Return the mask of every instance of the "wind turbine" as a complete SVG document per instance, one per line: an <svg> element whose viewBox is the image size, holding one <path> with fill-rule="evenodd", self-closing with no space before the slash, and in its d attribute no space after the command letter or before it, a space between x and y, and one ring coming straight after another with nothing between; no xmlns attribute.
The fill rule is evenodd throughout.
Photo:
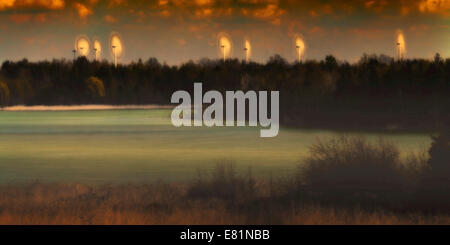
<svg viewBox="0 0 450 245"><path fill-rule="evenodd" d="M125 48L120 35L116 32L112 32L110 38L110 46L109 44L111 55L113 56L114 62L114 66L117 67L119 60L124 56Z"/></svg>
<svg viewBox="0 0 450 245"><path fill-rule="evenodd" d="M222 50L223 54L223 60L225 63L226 58L225 49L226 46L225 45L221 45Z"/></svg>
<svg viewBox="0 0 450 245"><path fill-rule="evenodd" d="M252 53L252 49L250 41L248 38L244 38L244 50L245 60L248 64L251 55Z"/></svg>
<svg viewBox="0 0 450 245"><path fill-rule="evenodd" d="M306 45L304 40L301 35L296 35L294 38L294 44L295 50L299 64L301 62L302 58L304 58L305 53L306 49Z"/></svg>
<svg viewBox="0 0 450 245"><path fill-rule="evenodd" d="M218 34L217 39L217 53L219 57L223 58L224 61L226 61L226 59L231 57L232 55L233 44L231 38L226 33L222 32Z"/></svg>
<svg viewBox="0 0 450 245"><path fill-rule="evenodd" d="M113 44L112 49L113 49L114 63L115 67L117 67L117 63L116 48L118 46L114 46Z"/></svg>
<svg viewBox="0 0 450 245"><path fill-rule="evenodd" d="M88 57L90 52L90 42L87 36L83 35L80 35L76 37L75 42L74 49L77 54L78 52L78 56L80 57L83 56Z"/></svg>
<svg viewBox="0 0 450 245"><path fill-rule="evenodd" d="M403 60L406 56L406 42L405 37L402 31L403 30L397 30L396 37L396 42L395 42L398 54L398 58L399 60Z"/></svg>
<svg viewBox="0 0 450 245"><path fill-rule="evenodd" d="M100 58L102 51L102 47L101 43L98 38L94 38L93 47L93 49L95 53L95 59L97 62Z"/></svg>
<svg viewBox="0 0 450 245"><path fill-rule="evenodd" d="M248 48L246 48L248 47L244 48L245 56L245 60L247 64L248 62Z"/></svg>
<svg viewBox="0 0 450 245"><path fill-rule="evenodd" d="M99 49L95 48L93 49L95 56L95 61L97 61L98 60L97 51Z"/></svg>

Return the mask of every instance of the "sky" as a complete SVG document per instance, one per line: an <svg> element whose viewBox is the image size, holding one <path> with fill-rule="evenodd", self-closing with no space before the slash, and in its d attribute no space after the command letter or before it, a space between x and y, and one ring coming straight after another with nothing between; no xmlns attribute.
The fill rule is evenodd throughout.
<svg viewBox="0 0 450 245"><path fill-rule="evenodd" d="M291 62L298 58L295 46L295 37L302 37L306 48L303 59L321 59L330 54L340 59L355 63L364 53L396 56L397 33L404 33L406 57L431 59L437 51L444 57L450 57L450 0L266 0L82 0L0 0L0 62L25 58L32 61L58 59L62 58L71 59L76 37L83 35L91 41L98 39L102 45L101 59L113 60L109 46L111 33L119 33L124 47L124 52L119 62L125 63L153 57L170 65L175 65L192 60L196 61L205 58L221 58L218 40L220 34L227 36L233 47L229 56L241 59L245 59L244 44L245 40L249 40L251 47L251 60L264 63L271 55L280 54Z"/></svg>

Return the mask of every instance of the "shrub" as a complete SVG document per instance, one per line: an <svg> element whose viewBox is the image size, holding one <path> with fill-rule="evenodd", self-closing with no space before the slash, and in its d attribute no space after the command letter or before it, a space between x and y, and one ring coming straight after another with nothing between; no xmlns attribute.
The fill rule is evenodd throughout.
<svg viewBox="0 0 450 245"><path fill-rule="evenodd" d="M196 181L188 188L188 197L195 198L214 198L226 200L232 202L240 200L247 200L254 195L255 187L255 181L252 176L250 170L248 175L237 175L235 168L235 163L231 160L221 160L216 163L215 168L210 173L206 173L206 176L200 174Z"/></svg>
<svg viewBox="0 0 450 245"><path fill-rule="evenodd" d="M430 158L428 162L429 168L423 173L420 186L416 194L416 201L420 206L421 209L446 211L450 213L450 132L447 130L440 133L438 136L432 137L433 141L429 151Z"/></svg>
<svg viewBox="0 0 450 245"><path fill-rule="evenodd" d="M431 168L431 172L432 177L438 181L445 181L448 185L450 182L450 130L443 131L438 136L432 137L433 141L429 151L430 158L429 160L429 164Z"/></svg>
<svg viewBox="0 0 450 245"><path fill-rule="evenodd" d="M310 147L310 154L304 161L300 168L299 172L300 182L303 187L315 195L320 195L321 200L327 200L335 202L343 201L362 202L363 200L386 199L396 196L403 187L401 168L398 149L393 144L380 139L377 143L371 143L363 138L341 136L324 142L320 140L315 144Z"/></svg>

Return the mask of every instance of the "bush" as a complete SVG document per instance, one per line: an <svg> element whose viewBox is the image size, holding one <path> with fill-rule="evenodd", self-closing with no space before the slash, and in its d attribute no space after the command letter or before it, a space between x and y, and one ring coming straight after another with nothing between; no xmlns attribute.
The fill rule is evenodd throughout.
<svg viewBox="0 0 450 245"><path fill-rule="evenodd" d="M380 139L377 143L370 143L363 138L342 136L344 137L333 138L325 142L320 140L310 148L310 154L304 161L299 170L300 184L311 193L315 195L320 195L320 199L336 202L343 201L362 202L363 200L386 199L396 196L403 187L401 168L398 149L393 144Z"/></svg>
<svg viewBox="0 0 450 245"><path fill-rule="evenodd" d="M432 137L433 141L429 151L430 158L428 162L429 166L423 174L421 185L416 194L416 201L420 206L421 209L446 211L450 213L450 132L447 130L440 133L438 136Z"/></svg>
<svg viewBox="0 0 450 245"><path fill-rule="evenodd" d="M235 168L235 163L231 160L219 160L213 170L205 175L200 174L196 181L188 189L188 197L198 199L215 198L233 202L238 201L247 200L254 195L255 187L255 181L252 176L250 170L248 175L237 175Z"/></svg>
<svg viewBox="0 0 450 245"><path fill-rule="evenodd" d="M449 184L450 182L450 131L446 130L435 137L432 136L433 142L429 151L430 158L429 160L429 164L431 168L431 172L432 177L438 181L443 181Z"/></svg>

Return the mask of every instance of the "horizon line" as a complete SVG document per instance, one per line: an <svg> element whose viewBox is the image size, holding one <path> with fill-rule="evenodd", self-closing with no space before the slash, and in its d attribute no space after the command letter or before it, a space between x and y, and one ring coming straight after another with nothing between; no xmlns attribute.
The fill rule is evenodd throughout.
<svg viewBox="0 0 450 245"><path fill-rule="evenodd" d="M371 54L363 53L363 55L356 61L351 62L346 59L340 59L336 56L332 54L325 55L322 59L306 59L299 62L298 60L290 61L283 56L279 54L274 54L270 56L265 62L255 61L251 60L247 61L243 58L233 57L235 58L227 58L224 62L223 58L212 58L206 57L195 59L189 59L185 61L182 61L178 64L173 64L169 65L166 61L160 60L156 57L152 56L146 59L140 58L131 61L125 62L119 62L118 65L130 65L135 64L140 62L145 63L152 59L156 59L157 62L162 65L173 66L179 66L191 63L199 64L203 61L210 61L219 63L223 63L229 61L238 61L242 63L255 64L265 64L269 63L271 59L278 56L288 64L300 64L316 62L319 63L325 61L327 57L333 57L338 64L357 64L361 62L361 61L366 55L368 59L374 59L379 60L380 56L389 59L389 62L402 62L422 60L433 61L434 57L432 58L418 57L411 57L400 59L388 55L382 54ZM47 59L35 60L30 60L25 57L16 60L8 59L2 60L1 63L2 65L7 62L16 63L26 61L30 63L36 63L60 61L65 61L72 62L84 58L91 63L106 63L114 65L114 61L107 59L96 60L93 58L89 58L85 56L80 56L75 59L71 58L64 57ZM444 57L440 56L440 58L443 61L449 60L450 56L448 57ZM439 54L441 53L436 52L435 57Z"/></svg>

